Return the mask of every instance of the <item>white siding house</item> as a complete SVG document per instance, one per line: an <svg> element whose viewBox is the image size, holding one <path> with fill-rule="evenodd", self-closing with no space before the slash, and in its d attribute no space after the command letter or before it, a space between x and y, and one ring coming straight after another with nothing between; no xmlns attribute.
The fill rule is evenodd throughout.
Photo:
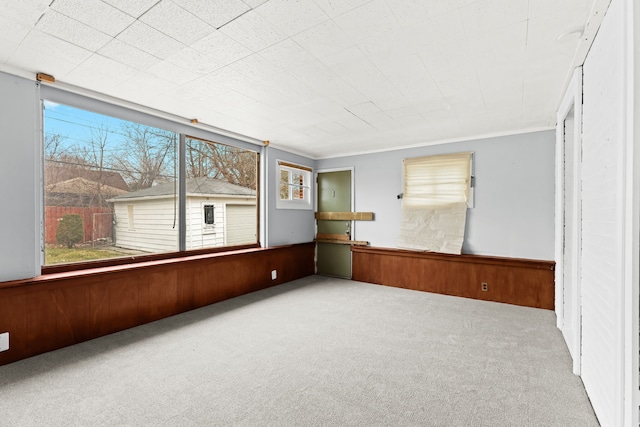
<svg viewBox="0 0 640 427"><path fill-rule="evenodd" d="M204 178L192 178L187 180L186 209L186 250L209 247L225 246L257 242L257 211L255 190L233 184L218 179ZM146 252L165 252L178 250L178 201L177 190L172 183L166 183L123 195L109 200L114 204L114 244L119 247Z"/></svg>

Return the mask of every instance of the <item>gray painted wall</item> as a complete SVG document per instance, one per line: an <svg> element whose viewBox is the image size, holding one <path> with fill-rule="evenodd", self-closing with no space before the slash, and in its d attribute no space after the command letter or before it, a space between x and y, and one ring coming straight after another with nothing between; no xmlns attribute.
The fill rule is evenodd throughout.
<svg viewBox="0 0 640 427"><path fill-rule="evenodd" d="M346 167L355 167L355 210L374 212L374 222L359 221L355 224L354 239L369 241L372 246L383 247L395 247L401 218L401 202L396 196L402 192L402 159L450 152L471 151L475 152L475 207L468 210L463 253L550 260L554 260L554 198L555 132L546 131L370 154L319 160L316 165L318 170Z"/></svg>
<svg viewBox="0 0 640 427"><path fill-rule="evenodd" d="M279 193L276 173L277 159L313 168L315 171L315 161L311 159L267 146L266 152L267 198L267 246L272 246L310 242L314 240L315 227L314 210L276 209L276 198ZM311 196L315 199L315 193Z"/></svg>
<svg viewBox="0 0 640 427"><path fill-rule="evenodd" d="M16 280L40 275L40 221L41 213L40 190L40 166L39 109L36 82L5 74L0 72L0 144L1 148L0 163L0 198L2 205L0 212L1 235L0 244L0 281Z"/></svg>
<svg viewBox="0 0 640 427"><path fill-rule="evenodd" d="M312 167L314 171L342 167L354 167L355 191L355 210L375 212L375 222L357 222L353 230L355 240L369 240L372 246L395 247L399 227L401 203L395 196L402 191L402 158L458 151L474 151L476 184L475 207L468 212L467 229L463 251L469 253L540 259L553 259L554 172L554 132L542 132L332 159L314 160L270 147L265 150L266 208L268 216L266 246L272 246L313 241L315 228L313 210L294 210L276 209L275 202L278 193L275 173L277 159ZM0 192L4 207L0 212L4 237L0 243L0 281L32 277L40 274L40 223L41 213L40 168L41 160L39 91L34 81L0 73L0 132L2 140L2 155L0 159L0 177L4 183ZM49 95L55 92L47 89Z"/></svg>

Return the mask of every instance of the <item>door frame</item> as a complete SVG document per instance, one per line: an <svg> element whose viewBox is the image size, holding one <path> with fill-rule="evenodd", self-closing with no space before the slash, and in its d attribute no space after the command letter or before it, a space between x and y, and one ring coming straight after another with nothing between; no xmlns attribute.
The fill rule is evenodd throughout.
<svg viewBox="0 0 640 427"><path fill-rule="evenodd" d="M355 170L354 166L348 166L346 167L342 167L319 169L314 171L314 190L313 211L317 213L318 207L318 199L319 195L318 182L318 175L324 173L350 171L351 179L351 211L355 212ZM355 221L350 221L351 239L355 241ZM318 228L317 221L314 221L314 235L317 235ZM317 261L317 249L316 251L316 263Z"/></svg>
<svg viewBox="0 0 640 427"><path fill-rule="evenodd" d="M581 375L582 316L581 311L581 227L582 220L581 209L581 173L582 129L582 98L583 74L582 67L578 67L574 72L566 92L557 112L556 137L556 192L555 225L555 260L556 264L555 273L555 310L557 317L557 327L562 330L567 320L574 329L573 339L566 343L573 357L573 374ZM564 262L565 222L564 216L565 206L565 184L572 186L572 193L573 215L570 222L575 229L570 243L574 249L570 262L575 284L564 283L564 274L566 266ZM565 131L564 122L572 108L574 113L573 146L573 176L571 182L565 183L565 169L564 165L565 153ZM572 319L564 319L564 302L565 286L573 286L571 295Z"/></svg>

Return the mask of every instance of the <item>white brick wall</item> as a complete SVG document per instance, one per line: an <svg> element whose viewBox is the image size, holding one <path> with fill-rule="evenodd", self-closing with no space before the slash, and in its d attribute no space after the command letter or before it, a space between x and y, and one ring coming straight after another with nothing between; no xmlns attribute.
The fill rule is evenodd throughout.
<svg viewBox="0 0 640 427"><path fill-rule="evenodd" d="M622 251L624 239L622 234L624 218L623 200L624 194L624 125L625 103L623 82L625 61L623 23L623 1L613 0L611 4L584 65L583 147L582 186L582 378L598 418L603 426L619 426L622 421L622 339L623 255Z"/></svg>

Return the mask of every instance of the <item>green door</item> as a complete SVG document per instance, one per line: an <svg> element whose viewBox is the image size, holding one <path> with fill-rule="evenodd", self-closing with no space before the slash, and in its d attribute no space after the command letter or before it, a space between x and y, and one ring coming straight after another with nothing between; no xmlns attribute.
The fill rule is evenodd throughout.
<svg viewBox="0 0 640 427"><path fill-rule="evenodd" d="M331 172L322 172L318 174L318 212L351 212L351 170ZM319 243L317 245L317 274L347 278L351 278L351 255L350 246L345 244ZM351 221L335 221L317 220L317 233L328 234L351 234Z"/></svg>

